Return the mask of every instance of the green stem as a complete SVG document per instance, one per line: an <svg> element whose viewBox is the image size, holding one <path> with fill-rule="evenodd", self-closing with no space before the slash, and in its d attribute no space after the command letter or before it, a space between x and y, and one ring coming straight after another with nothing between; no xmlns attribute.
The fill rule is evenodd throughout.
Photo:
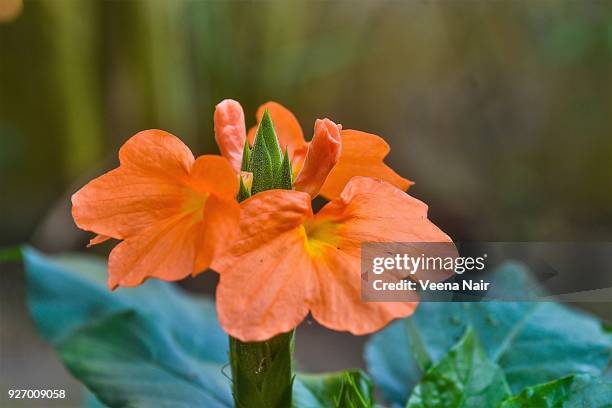
<svg viewBox="0 0 612 408"><path fill-rule="evenodd" d="M294 331L278 335L267 341L246 343L229 336L230 348L230 359L232 371L234 403L237 408L287 408L291 406L293 376L292 371L292 355L294 343Z"/></svg>

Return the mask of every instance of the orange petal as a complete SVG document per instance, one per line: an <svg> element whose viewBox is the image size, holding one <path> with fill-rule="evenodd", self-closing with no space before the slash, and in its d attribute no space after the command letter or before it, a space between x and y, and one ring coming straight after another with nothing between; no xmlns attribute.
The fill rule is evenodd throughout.
<svg viewBox="0 0 612 408"><path fill-rule="evenodd" d="M196 222L189 222L190 215L179 215L154 225L136 236L131 236L117 245L111 252L109 259L109 288L114 289L118 286L136 286L142 283L147 277L153 277L169 281L183 279L194 271L194 261L196 257L196 243L202 231L202 221Z"/></svg>
<svg viewBox="0 0 612 408"><path fill-rule="evenodd" d="M195 160L190 173L190 187L194 190L200 192L213 192L218 195L229 199L233 199L237 195L239 187L239 182L234 171L225 158L215 155L202 155Z"/></svg>
<svg viewBox="0 0 612 408"><path fill-rule="evenodd" d="M90 239L89 243L87 245L88 248L102 243L107 241L111 239L112 238L107 236L101 235L96 235L94 238Z"/></svg>
<svg viewBox="0 0 612 408"><path fill-rule="evenodd" d="M309 194L314 198L318 193L332 169L338 161L341 149L340 131L338 126L329 119L315 121L315 132L311 142L302 168L294 184L296 190L305 192Z"/></svg>
<svg viewBox="0 0 612 408"><path fill-rule="evenodd" d="M317 230L326 225L336 225L332 232L326 234L328 241L333 238L333 244L323 245L320 257L314 268L319 279L318 296L314 301L311 310L314 318L324 326L337 330L345 330L355 334L364 334L373 332L383 327L392 319L410 315L416 306L416 302L361 302L360 277L361 242L453 242L447 235L427 219L427 205L385 182L365 177L355 177L349 182L339 198L328 203L315 217L310 235L317 237Z"/></svg>
<svg viewBox="0 0 612 408"><path fill-rule="evenodd" d="M204 271L209 267L215 256L219 256L229 248L232 244L239 227L240 209L238 202L232 197L231 199L214 195L210 195L206 201L203 213L203 225L196 246L197 252L196 259L192 275L195 276Z"/></svg>
<svg viewBox="0 0 612 408"><path fill-rule="evenodd" d="M292 158L295 152L305 148L307 144L305 140L301 126L292 112L280 104L275 102L267 102L259 107L256 115L258 124L260 122L264 112L267 109L273 122L280 146L283 151L287 148ZM249 140L252 146L255 136L255 129L252 128L249 132Z"/></svg>
<svg viewBox="0 0 612 408"><path fill-rule="evenodd" d="M153 129L142 131L138 133L126 141L119 151L119 158L121 166L142 172L153 174L165 180L179 180L183 179L189 171L194 159L193 155L190 150L179 138L165 131Z"/></svg>
<svg viewBox="0 0 612 408"><path fill-rule="evenodd" d="M185 208L171 217L157 222L147 229L128 237L113 249L109 258L109 286L113 289L118 286L137 286L150 276L169 281L182 279L190 274L196 275L209 267L212 260L233 238L237 230L240 212L238 204L234 197L227 195L227 186L216 190L225 181L227 185L235 181L235 176L226 160L219 156L201 156L195 163L201 163L196 174L200 187L205 186L210 189L201 195L195 194L185 203L192 204L192 208ZM214 166L220 163L225 163L225 175ZM214 168L217 172L203 172ZM220 183L215 187L214 182Z"/></svg>
<svg viewBox="0 0 612 408"><path fill-rule="evenodd" d="M242 107L238 102L230 99L225 99L216 106L214 114L214 118L215 140L223 156L228 159L235 172L239 172L241 167L242 157L246 135L245 119Z"/></svg>
<svg viewBox="0 0 612 408"><path fill-rule="evenodd" d="M149 130L138 133L127 141L119 151L121 166L91 181L72 196L72 215L79 228L117 239L122 239L150 227L154 223L172 216L180 211L184 201L184 188L194 159L189 149L177 138L169 133L158 130Z"/></svg>
<svg viewBox="0 0 612 408"><path fill-rule="evenodd" d="M227 333L243 341L261 341L296 327L307 315L312 291L310 260L305 248L305 237L302 225L305 219L312 218L309 195L301 192L282 190L272 190L260 193L241 203L241 217L239 235L230 251L214 261L212 268L220 272L220 280L217 290L217 308L221 324Z"/></svg>
<svg viewBox="0 0 612 408"><path fill-rule="evenodd" d="M214 256L220 253L233 238L237 230L239 217L239 206L235 199L208 193L203 209L180 213L168 219L156 223L152 226L136 235L128 237L113 249L109 258L109 286L112 290L118 286L136 286L142 283L146 278L151 277L169 281L180 280L191 274L195 276L208 268ZM208 177L214 177L213 173Z"/></svg>
<svg viewBox="0 0 612 408"><path fill-rule="evenodd" d="M230 238L238 226L239 206L235 199L238 188L236 174L226 159L220 156L202 156L195 160L187 147L175 137L163 131L145 131L131 138L120 150L120 167L113 170L94 180L73 195L73 215L78 227L100 234L90 242L95 244L111 237L124 240L113 249L109 258L109 287L138 285L149 276L167 280L177 280L207 268L220 247Z"/></svg>
<svg viewBox="0 0 612 408"><path fill-rule="evenodd" d="M309 149L310 142L308 144L297 150L293 154L290 158L291 162L293 176L294 180L302 169L304 164L305 158Z"/></svg>
<svg viewBox="0 0 612 408"><path fill-rule="evenodd" d="M241 217L239 234L232 248L219 259L214 260L213 267L221 273L217 294L217 306L221 323L227 333L244 341L261 341L296 327L310 310L317 321L330 328L355 334L364 334L376 331L393 319L410 315L416 307L416 302L362 302L360 289L361 275L361 242L451 242L449 237L427 220L427 206L387 183L369 178L355 177L347 186L341 197L329 203L313 218L310 206L310 196L296 191L274 190L257 194L241 204Z"/></svg>
<svg viewBox="0 0 612 408"><path fill-rule="evenodd" d="M311 312L314 319L322 325L330 329L338 331L347 331L354 335L364 335L378 331L394 319L411 315L416 309L418 302L365 302L361 300L361 261L359 256L353 256L347 251L338 250L329 252L325 257L315 259L313 268L318 284L317 296L313 301Z"/></svg>
<svg viewBox="0 0 612 408"><path fill-rule="evenodd" d="M250 127L247 134L247 138L251 147L253 146L254 141L256 134L256 130L257 132L258 125L256 125L251 127Z"/></svg>
<svg viewBox="0 0 612 408"><path fill-rule="evenodd" d="M319 193L329 199L333 199L338 197L349 180L354 176L366 176L387 181L405 192L412 182L400 176L384 163L384 159L388 154L390 149L387 143L379 136L355 130L341 130L342 150L338 164L333 168Z"/></svg>
<svg viewBox="0 0 612 408"><path fill-rule="evenodd" d="M316 216L317 219L336 218L345 220L342 231L345 235L361 242L453 242L449 236L427 219L427 212L428 208L426 204L386 182L366 177L354 177L346 186L339 198L332 201L323 207Z"/></svg>

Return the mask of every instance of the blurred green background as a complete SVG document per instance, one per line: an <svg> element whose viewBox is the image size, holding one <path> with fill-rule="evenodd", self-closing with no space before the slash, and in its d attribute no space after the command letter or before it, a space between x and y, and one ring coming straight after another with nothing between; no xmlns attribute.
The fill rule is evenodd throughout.
<svg viewBox="0 0 612 408"><path fill-rule="evenodd" d="M0 0L0 246L28 242L45 251L82 250L90 235L76 229L70 216L69 196L91 178L116 165L119 145L139 130L158 127L181 137L196 154L216 152L212 129L213 106L225 97L240 100L252 125L257 105L272 99L294 110L309 138L315 118L328 117L345 126L382 135L393 148L387 161L402 175L416 182L410 193L430 204L430 217L456 240L497 240L536 241L610 240L612 235L612 2L540 1L352 1L330 2L280 1L129 1L55 0ZM2 343L5 351L22 345L30 324L16 310L24 310L18 274L2 274ZM38 343L20 354L3 353L3 383L11 380L6 363L8 357L17 366L36 358L55 365L46 347ZM303 348L302 359L312 369L339 368L360 363L340 353L329 361L322 361L316 349ZM323 341L322 333L313 328L311 342ZM211 288L205 279L191 284L199 288ZM362 339L339 339L359 347Z"/></svg>
<svg viewBox="0 0 612 408"><path fill-rule="evenodd" d="M182 138L196 154L215 151L212 129L213 106L228 96L241 101L252 124L257 105L273 98L294 110L309 138L315 118L326 116L349 127L381 134L393 147L388 160L399 173L417 182L412 193L430 204L432 215L455 239L502 240L593 240L610 238L612 220L612 2L509 1L317 2L131 1L39 0L25 3L20 15L0 26L0 88L1 244L13 244L35 237L39 245L61 249L80 248L86 237L76 231L66 212L67 196L93 176L115 165L118 146L137 131L149 128L163 128Z"/></svg>

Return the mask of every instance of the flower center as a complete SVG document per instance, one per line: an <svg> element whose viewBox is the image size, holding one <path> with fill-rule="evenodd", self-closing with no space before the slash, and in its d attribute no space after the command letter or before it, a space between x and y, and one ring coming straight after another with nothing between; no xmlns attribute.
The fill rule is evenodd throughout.
<svg viewBox="0 0 612 408"><path fill-rule="evenodd" d="M323 221L308 221L303 225L306 237L306 248L309 254L314 257L322 256L326 249L335 248L340 244L340 238L337 231L340 224L329 220Z"/></svg>
<svg viewBox="0 0 612 408"><path fill-rule="evenodd" d="M204 209L207 200L210 194L206 192L191 192L188 197L183 204L182 209L182 213L187 215L188 214L191 216L190 219L193 223L199 222L203 219Z"/></svg>

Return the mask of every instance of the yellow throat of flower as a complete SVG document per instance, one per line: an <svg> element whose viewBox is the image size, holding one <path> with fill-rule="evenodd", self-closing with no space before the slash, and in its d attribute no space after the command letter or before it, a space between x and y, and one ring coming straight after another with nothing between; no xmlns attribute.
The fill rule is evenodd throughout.
<svg viewBox="0 0 612 408"><path fill-rule="evenodd" d="M341 239L338 233L339 224L335 222L327 220L318 221L312 220L313 221L308 221L301 227L304 229L306 249L312 257L318 257L323 255L326 249L337 247L340 243Z"/></svg>

